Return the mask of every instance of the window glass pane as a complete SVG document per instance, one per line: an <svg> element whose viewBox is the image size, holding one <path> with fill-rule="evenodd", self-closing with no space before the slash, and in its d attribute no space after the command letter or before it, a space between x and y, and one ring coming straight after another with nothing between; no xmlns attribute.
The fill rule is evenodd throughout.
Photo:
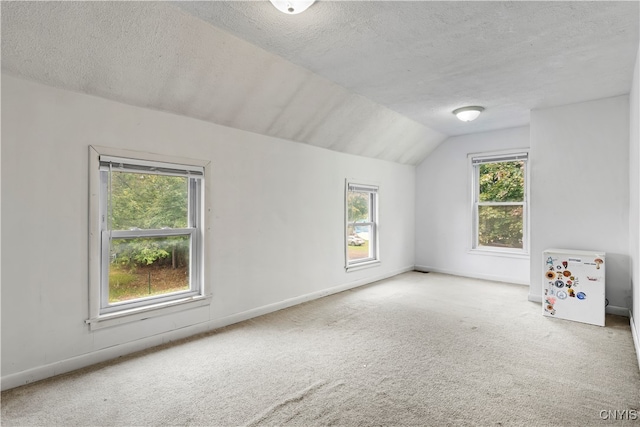
<svg viewBox="0 0 640 427"><path fill-rule="evenodd" d="M109 227L114 230L128 230L134 228L143 229L184 228L188 227L188 177L183 177L113 171L111 175L111 190L108 213L110 217Z"/></svg>
<svg viewBox="0 0 640 427"><path fill-rule="evenodd" d="M363 222L370 222L370 204L371 193L367 192L348 191L347 199L348 205L348 222L355 222L359 221Z"/></svg>
<svg viewBox="0 0 640 427"><path fill-rule="evenodd" d="M138 238L132 239L112 239L110 250L109 283L109 303L128 301L135 299L166 294L190 289L189 270L189 250L190 236L173 236L169 237Z"/></svg>
<svg viewBox="0 0 640 427"><path fill-rule="evenodd" d="M512 161L510 162L487 163L478 165L479 171L479 202L519 202L524 201L524 161Z"/></svg>
<svg viewBox="0 0 640 427"><path fill-rule="evenodd" d="M486 246L508 248L523 248L523 206L478 206L478 242L479 246Z"/></svg>
<svg viewBox="0 0 640 427"><path fill-rule="evenodd" d="M347 258L349 262L364 259L369 259L374 257L373 248L370 242L372 235L371 231L372 227L371 225L358 225L359 224L348 225L348 231L347 244L348 242Z"/></svg>

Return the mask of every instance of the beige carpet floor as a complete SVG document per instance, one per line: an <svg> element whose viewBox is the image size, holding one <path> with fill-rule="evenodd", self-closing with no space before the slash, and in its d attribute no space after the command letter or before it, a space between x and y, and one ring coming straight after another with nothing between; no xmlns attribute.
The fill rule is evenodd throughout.
<svg viewBox="0 0 640 427"><path fill-rule="evenodd" d="M548 426L639 425L640 420L602 420L601 411L640 411L640 376L627 317L607 316L606 328L544 317L538 304L527 301L527 287L435 274L410 273L283 310L210 333L2 393L1 425L44 426L187 426Z"/></svg>

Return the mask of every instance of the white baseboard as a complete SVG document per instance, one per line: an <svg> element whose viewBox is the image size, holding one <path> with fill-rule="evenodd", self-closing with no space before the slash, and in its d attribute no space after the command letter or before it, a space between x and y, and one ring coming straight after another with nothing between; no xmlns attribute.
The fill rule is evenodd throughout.
<svg viewBox="0 0 640 427"><path fill-rule="evenodd" d="M638 367L640 370L640 333L636 327L635 324L633 314L634 313L630 312L630 321L631 331L633 339L635 349L638 363Z"/></svg>
<svg viewBox="0 0 640 427"><path fill-rule="evenodd" d="M528 297L528 301L536 302L538 303L542 303L542 299L540 295L535 295L529 294Z"/></svg>
<svg viewBox="0 0 640 427"><path fill-rule="evenodd" d="M526 284L507 280L509 279L500 280L500 278L487 275L474 275L462 274L445 270L423 266L415 266L415 270L420 271L430 271L440 273L473 278L498 281L519 284ZM629 317L630 313L629 309L624 307L614 306L609 305L605 309L606 313L625 317ZM542 303L542 297L539 295L529 294L527 300L538 303Z"/></svg>
<svg viewBox="0 0 640 427"><path fill-rule="evenodd" d="M624 307L614 306L608 305L605 309L605 313L621 316L625 317L629 317L630 315L630 311L629 309Z"/></svg>
<svg viewBox="0 0 640 427"><path fill-rule="evenodd" d="M530 286L528 281L515 280L512 278L496 275L479 274L462 272L444 269L431 267L427 266L417 265L413 268L417 271L425 271L445 274L463 277L485 280L495 281Z"/></svg>
<svg viewBox="0 0 640 427"><path fill-rule="evenodd" d="M414 266L408 266L394 271L376 276L358 280L315 292L310 293L221 318L193 325L95 351L12 374L4 376L0 379L0 387L3 391L62 374L167 343L210 331L309 301L379 281L414 269Z"/></svg>

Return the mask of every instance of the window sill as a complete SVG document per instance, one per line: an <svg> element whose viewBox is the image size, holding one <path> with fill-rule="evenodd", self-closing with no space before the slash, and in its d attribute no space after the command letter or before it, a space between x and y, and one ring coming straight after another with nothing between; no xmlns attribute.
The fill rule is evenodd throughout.
<svg viewBox="0 0 640 427"><path fill-rule="evenodd" d="M85 323L89 325L91 331L124 324L182 311L210 304L211 296L193 296L185 298L136 308L102 315L86 320Z"/></svg>
<svg viewBox="0 0 640 427"><path fill-rule="evenodd" d="M347 272L355 271L367 268L378 266L380 265L380 261L378 260L373 260L369 261L356 264L346 266L345 268Z"/></svg>
<svg viewBox="0 0 640 427"><path fill-rule="evenodd" d="M467 252L473 255L492 256L512 258L526 259L530 259L529 253L524 252L519 250L519 252L506 250L496 249L483 248L481 249L471 249Z"/></svg>

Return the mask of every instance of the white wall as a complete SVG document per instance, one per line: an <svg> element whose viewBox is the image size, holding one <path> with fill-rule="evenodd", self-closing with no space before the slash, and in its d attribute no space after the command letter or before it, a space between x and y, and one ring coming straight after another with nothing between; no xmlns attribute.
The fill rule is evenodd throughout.
<svg viewBox="0 0 640 427"><path fill-rule="evenodd" d="M257 133L306 143L343 152L415 165L444 139L444 135L349 90L327 79L212 25L208 20L195 17L168 1L131 1L25 2L2 2L2 71L52 86L95 95L146 108L153 108ZM286 23L289 32L300 26L318 32L317 24L308 13Z"/></svg>
<svg viewBox="0 0 640 427"><path fill-rule="evenodd" d="M540 301L542 288L542 251L549 247L583 250L605 251L607 255L606 295L610 304L609 311L627 315L631 302L631 281L629 244L629 96L611 98L532 111L531 116L531 273L530 299Z"/></svg>
<svg viewBox="0 0 640 427"><path fill-rule="evenodd" d="M424 270L524 284L529 284L529 257L518 258L470 253L472 226L470 203L471 197L471 189L469 165L467 155L473 153L525 148L529 148L529 126L503 130L473 134L449 138L439 146L416 168L416 267Z"/></svg>
<svg viewBox="0 0 640 427"><path fill-rule="evenodd" d="M629 220L630 230L630 251L632 267L632 292L633 296L632 309L632 318L634 322L632 327L638 360L640 366L640 250L640 105L640 46L637 54L630 96L630 142L629 147L630 169L630 216Z"/></svg>
<svg viewBox="0 0 640 427"><path fill-rule="evenodd" d="M234 129L192 119L53 88L3 74L2 83L2 387L7 388L260 314L294 303L410 270L414 264L415 167L350 155ZM212 270L213 300L210 306L91 332L84 322L88 317L88 148L89 144L211 160L213 164L213 250L205 258ZM380 183L380 266L348 273L344 272L344 181L347 177Z"/></svg>

